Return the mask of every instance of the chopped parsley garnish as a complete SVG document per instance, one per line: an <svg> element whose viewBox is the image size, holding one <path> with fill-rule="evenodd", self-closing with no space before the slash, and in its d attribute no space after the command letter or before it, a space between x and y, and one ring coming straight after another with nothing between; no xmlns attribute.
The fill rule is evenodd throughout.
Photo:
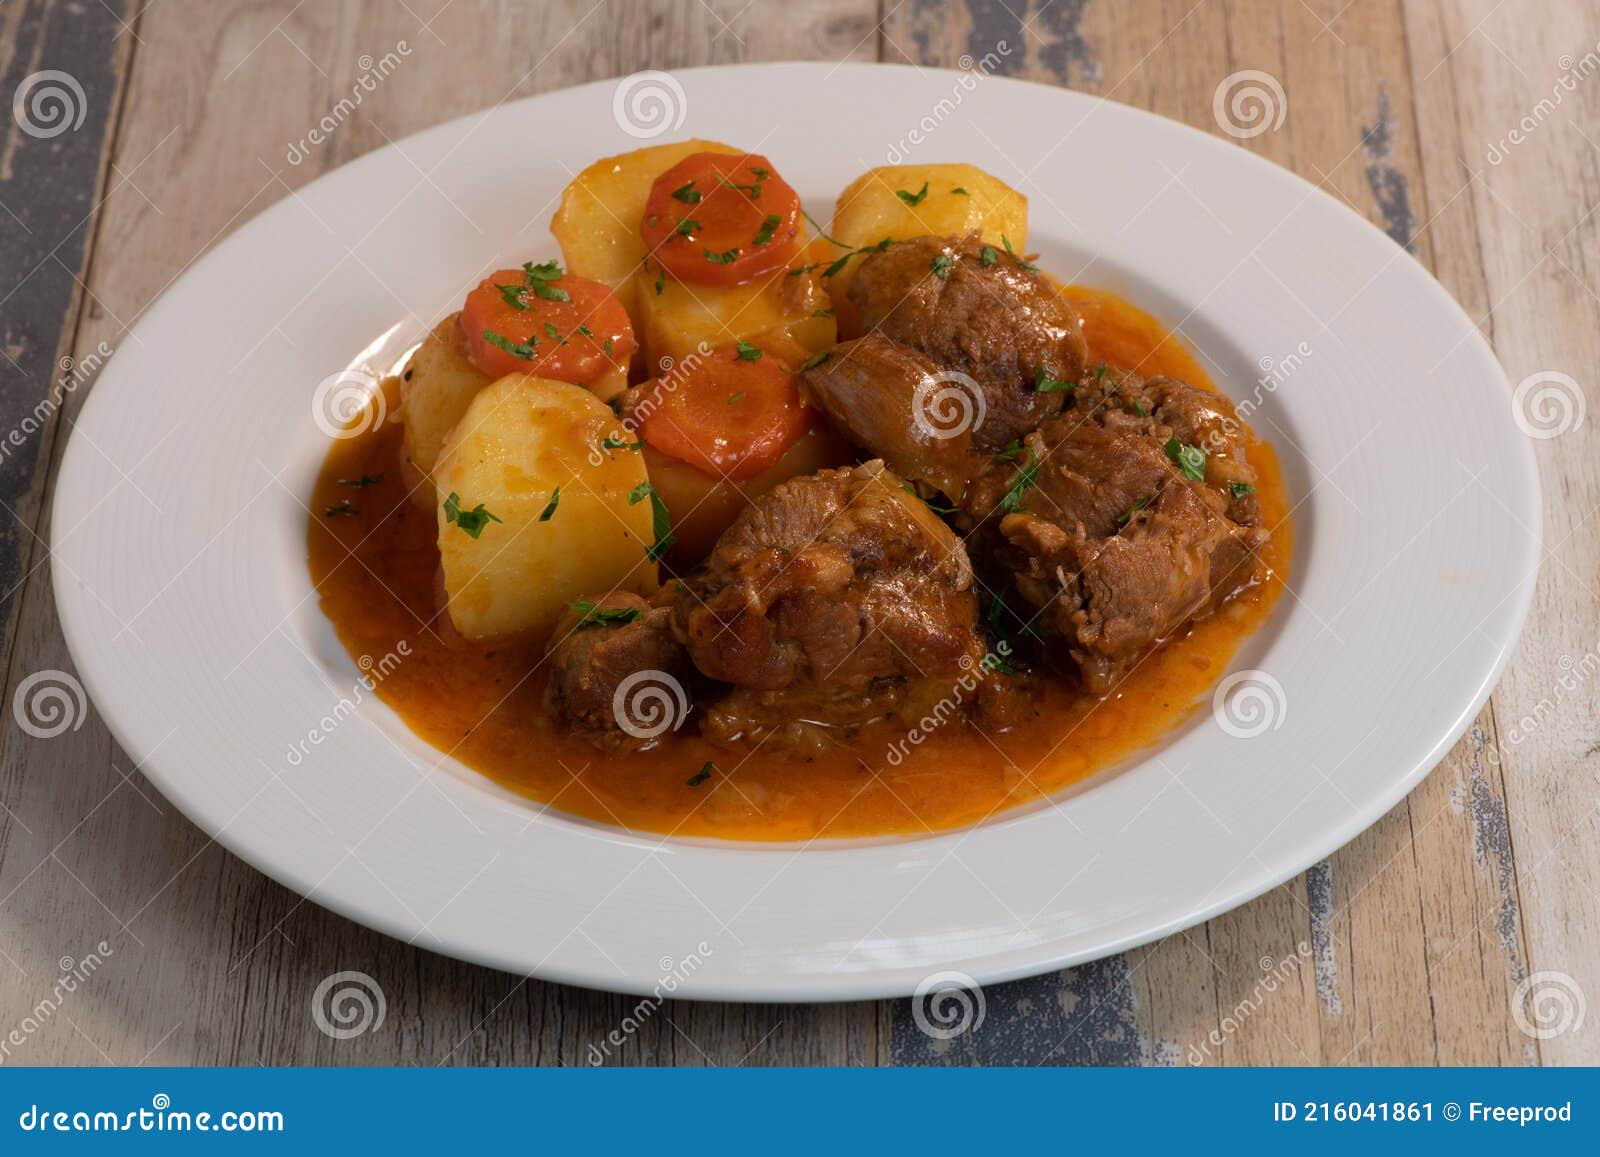
<svg viewBox="0 0 1600 1157"><path fill-rule="evenodd" d="M1154 496L1146 496L1137 500L1126 510L1116 517L1115 522L1118 527L1124 526L1140 511L1149 506L1154 499Z"/></svg>
<svg viewBox="0 0 1600 1157"><path fill-rule="evenodd" d="M504 336L493 331L485 329L483 333L483 339L492 345L503 350L514 357L524 360L532 360L535 355L534 351L539 339L530 335L527 342L519 344Z"/></svg>
<svg viewBox="0 0 1600 1157"><path fill-rule="evenodd" d="M952 194L965 196L969 195L968 191L963 187L955 187L950 190Z"/></svg>
<svg viewBox="0 0 1600 1157"><path fill-rule="evenodd" d="M674 231L676 235L688 237L702 228L701 224L698 220L691 218L685 218L680 220Z"/></svg>
<svg viewBox="0 0 1600 1157"><path fill-rule="evenodd" d="M849 245L827 234L822 228L819 222L802 207L801 212L805 219L822 239L840 248L851 248Z"/></svg>
<svg viewBox="0 0 1600 1157"><path fill-rule="evenodd" d="M594 335L587 325L579 325L575 332L592 339Z"/></svg>
<svg viewBox="0 0 1600 1157"><path fill-rule="evenodd" d="M724 404L732 405L742 399L746 394L742 391L729 395Z"/></svg>
<svg viewBox="0 0 1600 1157"><path fill-rule="evenodd" d="M803 275L821 267L824 263L818 262L807 265L793 268L787 271L787 276L794 277Z"/></svg>
<svg viewBox="0 0 1600 1157"><path fill-rule="evenodd" d="M906 204L913 207L921 203L927 196L930 186L926 180L920 190L914 194L904 190L896 190L896 196Z"/></svg>
<svg viewBox="0 0 1600 1157"><path fill-rule="evenodd" d="M754 245L765 245L771 242L782 219L778 214L768 214L764 219L762 224L755 237Z"/></svg>
<svg viewBox="0 0 1600 1157"><path fill-rule="evenodd" d="M983 266L988 267L995 265L999 259L998 251L992 246L984 245L980 250L980 261Z"/></svg>
<svg viewBox="0 0 1600 1157"><path fill-rule="evenodd" d="M874 252L881 252L887 249L892 243L892 238L886 237L876 244L855 249L838 258L825 269L821 276L826 279L834 276L844 269L851 258L857 255Z"/></svg>
<svg viewBox="0 0 1600 1157"><path fill-rule="evenodd" d="M815 310L808 316L814 318L828 318L834 316L835 311L830 308L819 309Z"/></svg>
<svg viewBox="0 0 1600 1157"><path fill-rule="evenodd" d="M609 358L613 356L613 339L608 336L605 340L603 347L605 355Z"/></svg>
<svg viewBox="0 0 1600 1157"><path fill-rule="evenodd" d="M347 499L334 506L329 506L324 509L324 517L354 516L359 514L359 510L351 505Z"/></svg>
<svg viewBox="0 0 1600 1157"><path fill-rule="evenodd" d="M652 506L654 543L647 548L646 555L652 561L657 561L677 540L670 528L670 516L666 506L660 495L648 480L631 489L627 497L628 503L634 505L648 498Z"/></svg>
<svg viewBox="0 0 1600 1157"><path fill-rule="evenodd" d="M1176 437L1172 437L1165 443L1163 448L1168 457L1177 464L1182 475L1192 481L1203 482L1205 478L1206 451L1200 447L1181 444Z"/></svg>
<svg viewBox="0 0 1600 1157"><path fill-rule="evenodd" d="M658 275L654 287L656 295L659 296L664 292L665 280L665 272L663 266L658 266Z"/></svg>
<svg viewBox="0 0 1600 1157"><path fill-rule="evenodd" d="M1025 260L1016 253L1006 235L1002 234L1002 241L1007 253L1018 266L1029 273L1036 273L1040 270L1037 265Z"/></svg>
<svg viewBox="0 0 1600 1157"><path fill-rule="evenodd" d="M541 264L525 263L523 267L528 288L541 299L563 302L571 301L570 296L565 290L550 284L563 276L563 271L558 262L553 260Z"/></svg>
<svg viewBox="0 0 1600 1157"><path fill-rule="evenodd" d="M375 485L385 477L384 472L372 475L365 475L355 479L338 479L337 484L341 486L364 487Z"/></svg>
<svg viewBox="0 0 1600 1157"><path fill-rule="evenodd" d="M579 612L581 617L572 629L576 630L603 624L632 622L640 617L642 612L636 608L603 609L590 599L579 599L566 605L571 609Z"/></svg>
<svg viewBox="0 0 1600 1157"><path fill-rule="evenodd" d="M736 344L736 359L746 361L754 361L759 360L763 352L761 348L741 340Z"/></svg>
<svg viewBox="0 0 1600 1157"><path fill-rule="evenodd" d="M931 272L941 280L947 280L950 269L957 263L955 258L946 254L938 254L931 261Z"/></svg>
<svg viewBox="0 0 1600 1157"><path fill-rule="evenodd" d="M832 355L832 351L823 351L806 360L801 367L801 371L808 371L819 366L829 359Z"/></svg>
<svg viewBox="0 0 1600 1157"><path fill-rule="evenodd" d="M695 182L692 180L671 193L672 197L686 204L698 204L702 198L702 194L694 188Z"/></svg>
<svg viewBox="0 0 1600 1157"><path fill-rule="evenodd" d="M1007 462L1012 461L1019 457L1024 451L1019 440L1014 439L992 455L994 460L1000 462Z"/></svg>
<svg viewBox="0 0 1600 1157"><path fill-rule="evenodd" d="M1034 389L1035 393L1071 392L1076 390L1076 383L1052 377L1047 371L1044 365L1040 363L1035 366Z"/></svg>
<svg viewBox="0 0 1600 1157"><path fill-rule="evenodd" d="M1038 631L1018 613L1011 610L1006 601L1006 597L1009 587L1003 587L993 596L986 614L986 621L994 633L1002 639L1009 639L1013 633L1009 628L1009 623L1013 621L1019 624L1017 633L1038 638Z"/></svg>
<svg viewBox="0 0 1600 1157"><path fill-rule="evenodd" d="M695 787L710 779L715 765L710 761L706 761L702 766L699 771L685 781L687 786L691 787Z"/></svg>
<svg viewBox="0 0 1600 1157"><path fill-rule="evenodd" d="M1021 675L1021 671L993 652L985 653L985 655L980 664L984 669L1011 676Z"/></svg>
<svg viewBox="0 0 1600 1157"><path fill-rule="evenodd" d="M1229 493L1232 498L1236 499L1256 491L1256 487L1248 483L1235 481L1228 484Z"/></svg>
<svg viewBox="0 0 1600 1157"><path fill-rule="evenodd" d="M526 299L527 285L513 285L496 283L495 287L499 290L505 303L515 309L524 310L528 308Z"/></svg>
<svg viewBox="0 0 1600 1157"><path fill-rule="evenodd" d="M761 190L759 184L741 184L730 181L720 173L716 174L717 180L721 185L744 193L752 200L759 199Z"/></svg>
<svg viewBox="0 0 1600 1157"><path fill-rule="evenodd" d="M766 179L770 176L770 171L762 167L751 166L749 170L756 177L758 181L762 181Z"/></svg>
<svg viewBox="0 0 1600 1157"><path fill-rule="evenodd" d="M1146 409L1138 399L1133 399L1130 403L1132 409L1139 417L1144 418L1149 417Z"/></svg>
<svg viewBox="0 0 1600 1157"><path fill-rule="evenodd" d="M642 449L647 444L643 438L631 443L624 438L620 438L608 435L601 440L601 448L607 450L625 450L636 452Z"/></svg>
<svg viewBox="0 0 1600 1157"><path fill-rule="evenodd" d="M1036 484L1041 465L1029 450L1027 462L1019 472L1017 477L1000 502L1000 508L1007 513L1016 513L1024 511L1023 495Z"/></svg>
<svg viewBox="0 0 1600 1157"><path fill-rule="evenodd" d="M538 522L547 522L552 518L558 507L560 500L560 488L558 486L553 489L551 497L547 505L538 517Z"/></svg>
<svg viewBox="0 0 1600 1157"><path fill-rule="evenodd" d="M567 344L567 340L561 337L559 331L554 324L550 322L545 322L544 327L545 333L548 338L560 344Z"/></svg>
<svg viewBox="0 0 1600 1157"><path fill-rule="evenodd" d="M480 503L471 511L462 509L458 495L454 491L448 495L443 505L447 523L452 523L475 540L479 537L490 520L499 524L502 520L487 510L484 504Z"/></svg>
<svg viewBox="0 0 1600 1157"><path fill-rule="evenodd" d="M702 250L705 259L714 264L724 265L733 262L737 257L740 251L738 246L720 253L716 253L708 249Z"/></svg>

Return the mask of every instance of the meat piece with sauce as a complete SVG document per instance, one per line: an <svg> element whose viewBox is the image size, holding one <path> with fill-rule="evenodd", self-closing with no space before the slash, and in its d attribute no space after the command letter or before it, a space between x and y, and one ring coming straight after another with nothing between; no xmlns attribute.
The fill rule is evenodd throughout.
<svg viewBox="0 0 1600 1157"><path fill-rule="evenodd" d="M682 725L686 716L691 672L685 652L672 633L670 607L652 606L636 593L618 592L573 603L557 622L547 645L546 658L549 668L544 704L551 717L606 749L641 748Z"/></svg>
<svg viewBox="0 0 1600 1157"><path fill-rule="evenodd" d="M1234 477L1199 480L1185 476L1181 452L1185 445L1173 426L1157 421L1162 399L1192 405L1173 385L1145 382L1128 374L1111 391L1086 382L1072 408L1050 420L975 479L961 503L998 581L1012 584L1026 605L1023 615L1045 640L1062 640L1087 689L1104 694L1145 650L1260 576L1255 552L1265 541L1266 533L1232 516ZM1249 466L1230 461L1227 474Z"/></svg>
<svg viewBox="0 0 1600 1157"><path fill-rule="evenodd" d="M732 690L707 708L703 732L720 741L780 734L789 742L804 742L815 728L856 727L904 708L919 712L980 663L985 649L975 629L978 606L968 554L952 531L879 460L853 468L830 470L784 482L755 501L722 536L702 570L689 578L677 600L674 624L695 665L706 676L732 685Z"/></svg>
<svg viewBox="0 0 1600 1157"><path fill-rule="evenodd" d="M1059 389L1036 390L1041 371L1050 382L1077 382L1087 359L1087 346L1078 314L1050 281L1015 258L984 244L974 235L961 240L928 236L897 242L863 258L846 296L863 333L876 333L926 354L940 370L968 375L981 393L981 415L975 412L971 441L979 451L993 451L1033 429L1062 408L1066 393Z"/></svg>

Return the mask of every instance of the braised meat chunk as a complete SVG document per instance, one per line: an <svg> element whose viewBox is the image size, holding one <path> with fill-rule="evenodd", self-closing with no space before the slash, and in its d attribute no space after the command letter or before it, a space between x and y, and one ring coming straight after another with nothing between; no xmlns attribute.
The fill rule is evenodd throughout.
<svg viewBox="0 0 1600 1157"><path fill-rule="evenodd" d="M848 291L848 300L864 333L875 332L922 352L942 370L968 375L980 389L983 413L972 429L972 443L979 451L993 451L1022 436L1061 409L1067 392L1060 387L1078 380L1087 359L1087 346L1077 313L1049 281L1022 260L971 237L962 240L926 236L894 243L863 258Z"/></svg>
<svg viewBox="0 0 1600 1157"><path fill-rule="evenodd" d="M965 513L977 525L998 580L1011 583L1032 610L1031 627L1075 665L1087 690L1100 694L1110 691L1127 667L1148 648L1259 576L1254 552L1265 542L1265 533L1230 517L1231 489L1194 478L1203 468L1191 445L1176 440L1171 428L1156 424L1147 400L1126 407L1085 399L1032 434L976 480L963 501Z"/></svg>
<svg viewBox="0 0 1600 1157"><path fill-rule="evenodd" d="M654 607L636 594L620 592L574 602L558 620L547 645L548 680L544 705L552 718L581 733L605 749L643 748L683 724L687 709L690 672L686 654L672 634L670 607Z"/></svg>
<svg viewBox="0 0 1600 1157"><path fill-rule="evenodd" d="M902 477L926 484L947 495L959 497L986 460L972 450L971 397L960 393L960 384L940 380L938 364L915 350L876 333L837 345L828 358L805 373L806 392L810 399L851 442L884 462Z"/></svg>
<svg viewBox="0 0 1600 1157"><path fill-rule="evenodd" d="M854 727L947 692L955 679L981 661L984 648L975 631L978 609L970 563L960 540L878 460L854 468L825 471L783 483L754 502L722 536L702 571L690 577L677 599L674 624L698 670L733 689L708 707L703 732L722 741L781 732L800 742L809 727Z"/></svg>

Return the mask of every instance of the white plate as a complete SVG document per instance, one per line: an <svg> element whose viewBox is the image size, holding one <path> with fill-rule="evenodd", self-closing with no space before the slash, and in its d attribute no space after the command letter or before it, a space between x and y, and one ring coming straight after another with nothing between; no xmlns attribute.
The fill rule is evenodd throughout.
<svg viewBox="0 0 1600 1157"><path fill-rule="evenodd" d="M659 90L684 118L667 137L718 137L766 153L822 215L848 180L922 133L911 158L973 161L1030 196L1033 244L1048 270L1123 292L1181 329L1236 400L1256 392L1265 358L1287 369L1251 419L1278 451L1297 507L1292 591L1236 664L1265 672L1235 692L1243 739L1202 711L1154 756L1046 807L932 838L778 848L637 836L540 811L426 747L370 694L297 764L289 755L360 677L318 610L304 564L305 499L328 444L310 410L316 384L364 355L380 359L421 335L485 269L556 252L546 228L559 189L589 160L641 144L614 120L615 81L539 96L445 124L363 157L282 200L197 263L144 318L93 387L59 474L52 539L60 618L80 674L117 739L167 797L230 850L288 886L367 925L462 958L562 982L648 993L667 976L680 997L800 1000L899 996L942 969L990 983L1066 966L1158 938L1248 900L1344 844L1404 796L1463 732L1500 673L1528 605L1540 527L1536 472L1501 370L1470 320L1413 259L1335 200L1240 148L1146 113L1055 88L887 66L787 64L684 71Z"/></svg>

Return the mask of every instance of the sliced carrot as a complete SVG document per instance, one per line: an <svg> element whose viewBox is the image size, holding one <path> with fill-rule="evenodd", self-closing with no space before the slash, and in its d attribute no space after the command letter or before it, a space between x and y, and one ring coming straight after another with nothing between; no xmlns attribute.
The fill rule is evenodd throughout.
<svg viewBox="0 0 1600 1157"><path fill-rule="evenodd" d="M806 433L814 413L801 402L798 376L775 355L743 342L738 346L684 359L668 374L641 387L628 409L646 443L657 451L688 464L713 478L747 479L772 466Z"/></svg>
<svg viewBox="0 0 1600 1157"><path fill-rule="evenodd" d="M494 379L518 371L587 386L617 366L626 367L636 342L626 311L605 284L562 272L560 265L553 262L495 272L468 295L459 320L466 356L481 371Z"/></svg>
<svg viewBox="0 0 1600 1157"><path fill-rule="evenodd" d="M726 286L742 284L783 267L799 246L799 195L775 171L763 155L691 154L660 176L651 188L641 225L641 235L654 262L681 282Z"/></svg>

